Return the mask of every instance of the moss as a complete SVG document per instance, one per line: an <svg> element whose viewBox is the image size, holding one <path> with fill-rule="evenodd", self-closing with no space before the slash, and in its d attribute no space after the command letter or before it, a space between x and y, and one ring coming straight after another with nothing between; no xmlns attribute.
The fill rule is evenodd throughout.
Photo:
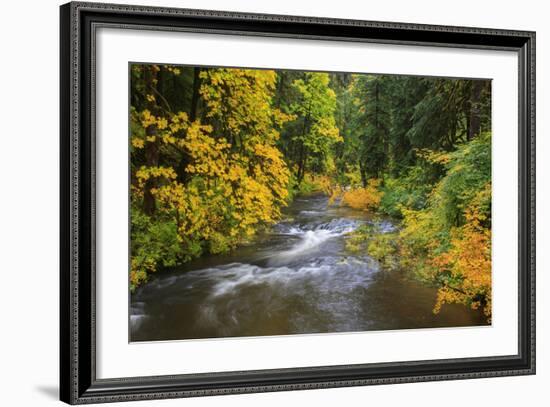
<svg viewBox="0 0 550 407"><path fill-rule="evenodd" d="M384 269L395 269L399 267L399 236L397 232L389 233L382 233L373 225L363 225L354 231L347 239L345 244L346 250L354 254L365 253L380 263Z"/></svg>
<svg viewBox="0 0 550 407"><path fill-rule="evenodd" d="M367 253L382 264L385 269L395 269L399 266L398 255L398 237L397 233L386 233L384 234L377 234L370 239L367 246Z"/></svg>

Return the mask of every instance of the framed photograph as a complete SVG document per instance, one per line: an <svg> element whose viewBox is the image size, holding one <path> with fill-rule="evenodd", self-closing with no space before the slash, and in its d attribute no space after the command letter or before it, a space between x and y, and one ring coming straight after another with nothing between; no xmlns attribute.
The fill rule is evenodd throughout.
<svg viewBox="0 0 550 407"><path fill-rule="evenodd" d="M61 6L61 273L60 277L61 401L76 404L531 374L535 374L535 33L503 30L73 2Z"/></svg>

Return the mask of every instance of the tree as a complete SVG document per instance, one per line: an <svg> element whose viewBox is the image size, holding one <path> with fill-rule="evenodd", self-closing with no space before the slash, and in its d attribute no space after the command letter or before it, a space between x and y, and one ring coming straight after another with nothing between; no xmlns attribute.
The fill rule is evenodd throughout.
<svg viewBox="0 0 550 407"><path fill-rule="evenodd" d="M292 139L297 148L294 160L297 167L296 178L301 182L307 169L311 169L317 172L323 172L326 168L330 158L330 150L334 143L343 141L336 126L334 115L336 108L336 94L329 86L330 79L327 73L306 72L303 79L296 79L292 85L299 93L301 99L292 105L291 110L297 117L301 124L301 129L297 133L292 135Z"/></svg>
<svg viewBox="0 0 550 407"><path fill-rule="evenodd" d="M368 178L378 178L382 173L388 163L391 112L387 90L388 90L388 78L384 76L366 75L357 77L357 82L354 87L355 91L356 102L359 112L356 120L360 129L360 152L359 163L361 179L364 187L367 186Z"/></svg>
<svg viewBox="0 0 550 407"><path fill-rule="evenodd" d="M387 79L388 84L387 89L391 106L390 147L390 160L389 165L392 176L396 177L405 175L409 168L415 164L415 158L412 140L409 138L408 133L414 123L413 118L415 107L424 97L427 89L425 83L418 78L409 76L389 76Z"/></svg>
<svg viewBox="0 0 550 407"><path fill-rule="evenodd" d="M360 148L356 118L357 114L357 107L355 103L354 92L354 88L355 82L353 74L339 73L331 74L331 84L336 94L337 104L335 114L336 125L342 138L342 142L334 144L333 148L333 152L338 178L337 182L344 185L355 184L356 179L355 174L358 174L359 152Z"/></svg>
<svg viewBox="0 0 550 407"><path fill-rule="evenodd" d="M403 218L403 229L393 235L400 241L399 253L412 271L430 271L432 280L442 288L438 304L456 301L483 306L490 302L487 281L490 249L490 81L379 75L198 67L146 64L133 64L130 69L131 195L131 283L134 288L157 270L179 264L207 253L223 253L252 238L255 233L280 219L282 209L296 193L320 190L350 207Z"/></svg>
<svg viewBox="0 0 550 407"><path fill-rule="evenodd" d="M134 67L132 89L143 94L143 98L136 98L131 108L132 178L132 260L131 283L133 288L146 279L148 274L160 268L187 261L204 253L220 253L232 249L240 242L251 237L262 226L273 223L279 218L281 207L287 204L289 178L290 174L282 155L276 146L280 129L291 117L273 106L276 75L274 71L213 68L199 70L200 85L197 96L193 94L183 106L189 110L174 112L161 91L162 80L174 80L182 74L178 68L167 66L139 65ZM196 83L196 71L188 70L184 72L186 83ZM201 115L195 110L200 103Z"/></svg>

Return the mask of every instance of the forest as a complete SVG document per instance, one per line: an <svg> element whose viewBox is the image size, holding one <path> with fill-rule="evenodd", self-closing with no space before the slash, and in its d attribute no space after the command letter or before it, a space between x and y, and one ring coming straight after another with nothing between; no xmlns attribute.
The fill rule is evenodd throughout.
<svg viewBox="0 0 550 407"><path fill-rule="evenodd" d="M131 245L130 288L132 292L147 282L151 275L201 257L233 252L282 219L285 208L301 195L324 194L329 197L329 205L348 206L371 216L391 219L398 226L388 233L376 234L368 223L346 234L346 251L365 254L377 260L387 270L399 271L438 290L432 309L437 314L443 305L454 303L481 310L489 322L491 317L491 80L372 74L333 73L290 70L269 70L150 64L130 64L130 151Z"/></svg>

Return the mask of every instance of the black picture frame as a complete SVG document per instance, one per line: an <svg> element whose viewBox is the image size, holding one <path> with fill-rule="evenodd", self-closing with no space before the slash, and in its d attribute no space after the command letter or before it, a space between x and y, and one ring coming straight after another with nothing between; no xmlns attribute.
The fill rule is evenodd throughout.
<svg viewBox="0 0 550 407"><path fill-rule="evenodd" d="M531 374L535 373L535 32L319 18L105 4L73 2L60 6L60 152L61 156L60 173L60 397L63 402L75 404L304 389ZM366 42L409 45L516 51L519 58L519 178L518 293L519 302L518 354L507 356L330 366L232 372L103 379L96 379L95 262L95 98L94 37L96 28L101 26L121 27L134 30L167 30L224 34Z"/></svg>

